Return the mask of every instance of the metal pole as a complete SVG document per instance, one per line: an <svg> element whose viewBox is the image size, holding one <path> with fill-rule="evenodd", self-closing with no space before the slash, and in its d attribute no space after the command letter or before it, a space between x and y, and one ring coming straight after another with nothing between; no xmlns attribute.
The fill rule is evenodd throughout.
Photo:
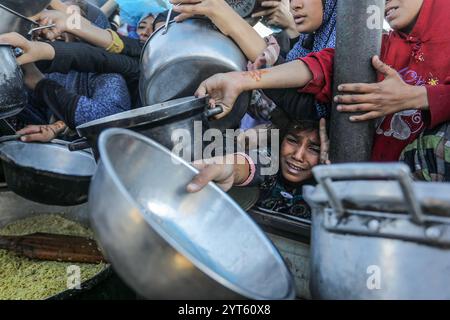
<svg viewBox="0 0 450 320"><path fill-rule="evenodd" d="M376 74L372 66L371 59L374 55L379 55L381 48L382 29L384 16L385 0L338 0L337 17L337 37L334 74L334 82L333 97L338 93L337 86L344 83L372 83L377 81ZM369 161L371 156L374 128L374 122L353 123L349 119L350 115L336 111L336 104L333 103L330 126L330 158L333 163L354 162L362 162Z"/></svg>

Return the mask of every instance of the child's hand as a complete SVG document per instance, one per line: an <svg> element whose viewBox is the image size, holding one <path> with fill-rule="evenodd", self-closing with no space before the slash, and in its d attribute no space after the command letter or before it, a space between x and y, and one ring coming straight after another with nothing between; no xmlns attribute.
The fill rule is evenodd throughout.
<svg viewBox="0 0 450 320"><path fill-rule="evenodd" d="M56 123L47 125L30 125L17 132L17 133L22 135L21 141L26 142L49 142L54 139L62 132L66 129L65 123L61 121L57 121Z"/></svg>
<svg viewBox="0 0 450 320"><path fill-rule="evenodd" d="M52 60L54 57L54 50L52 46L46 43L37 41L30 41L25 38L21 35L17 33L13 32L14 33L6 33L0 35L0 43L10 44L13 47L22 49L23 53L22 55L16 58L18 64L23 65L42 60Z"/></svg>
<svg viewBox="0 0 450 320"><path fill-rule="evenodd" d="M232 162L228 161L226 157L215 157L217 158L210 159L203 161L197 161L192 164L196 169L200 170L199 174L195 176L193 180L188 184L187 189L188 192L193 193L197 192L203 189L209 182L214 181L222 190L226 191L230 190L233 185L235 181L234 158L233 156Z"/></svg>
<svg viewBox="0 0 450 320"><path fill-rule="evenodd" d="M366 121L397 113L405 110L418 109L424 110L428 109L428 101L426 88L421 86L414 86L406 84L397 72L392 68L382 62L377 55L372 60L373 65L377 71L383 74L385 78L382 82L370 84L361 83L349 84L343 84L338 87L339 91L346 94L335 96L335 102L338 103L337 110L341 112L363 112L363 115L350 116L350 121L358 122L359 121Z"/></svg>

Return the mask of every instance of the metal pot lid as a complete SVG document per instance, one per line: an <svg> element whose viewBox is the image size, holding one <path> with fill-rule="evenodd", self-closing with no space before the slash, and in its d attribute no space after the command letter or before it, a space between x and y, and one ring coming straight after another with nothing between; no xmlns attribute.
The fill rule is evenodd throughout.
<svg viewBox="0 0 450 320"><path fill-rule="evenodd" d="M121 221L130 219L130 227L138 221L146 226L149 231L146 238L155 240L155 235L164 242L166 247L174 250L188 260L199 271L226 288L242 296L254 299L291 299L294 295L293 278L276 248L252 219L225 193L213 183L208 184L200 193L188 194L185 190L186 184L198 171L182 159L176 156L156 142L140 134L125 129L110 129L100 134L99 147L102 162L99 174L95 176L91 186L91 192L98 192L96 177L104 182L106 178L98 178L107 175L108 180L134 208L121 212ZM152 284L145 281L145 276L135 264L143 262L139 257L146 253L140 250L131 253L132 249L127 251L127 260L120 257L127 240L134 244L138 241L127 236L111 234L111 227L102 212L97 212L90 202L92 224L100 242L115 270L138 292L146 292ZM122 163L131 168L142 168L145 172L129 172L124 175ZM128 153L116 151L125 144L129 146ZM151 178L147 175L157 174L160 178ZM190 275L197 277L195 273L189 270ZM130 259L136 261L130 265ZM107 218L115 219L110 214ZM167 249L158 248L161 252Z"/></svg>
<svg viewBox="0 0 450 320"><path fill-rule="evenodd" d="M91 130L94 128L99 132L104 129L113 127L124 128L128 128L154 123L173 117L187 113L203 112L207 105L206 97L201 98L191 97L187 97L136 109L120 113L106 117L86 123L77 127L78 132L82 137L85 130Z"/></svg>
<svg viewBox="0 0 450 320"><path fill-rule="evenodd" d="M50 4L51 0L0 0L0 4L24 16L29 17L33 16L37 14L43 10Z"/></svg>
<svg viewBox="0 0 450 320"><path fill-rule="evenodd" d="M82 151L72 152L68 150L67 146L54 143L27 143L19 141L13 141L0 144L0 157L3 161L10 162L18 166L35 170L68 176L85 177L92 177L95 172L97 166L94 158L90 153Z"/></svg>

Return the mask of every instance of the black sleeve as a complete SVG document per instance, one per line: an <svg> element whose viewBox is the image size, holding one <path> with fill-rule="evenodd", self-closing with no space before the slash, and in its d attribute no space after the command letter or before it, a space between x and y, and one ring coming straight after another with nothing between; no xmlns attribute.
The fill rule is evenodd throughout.
<svg viewBox="0 0 450 320"><path fill-rule="evenodd" d="M291 88L289 89L269 89L263 90L264 94L268 97L280 108L288 114L291 119L317 119L316 112L315 104L316 102L314 94L299 93L296 88ZM279 65L285 62L284 58L279 57L275 65Z"/></svg>
<svg viewBox="0 0 450 320"><path fill-rule="evenodd" d="M73 43L58 42L48 43L52 45L55 51L55 58L51 61L44 61L37 63L38 68L45 73L59 72L60 73L67 73L72 70L76 70L80 72L111 73L117 73L122 75L130 86L136 84L139 80L140 67L139 66L139 59L133 58L120 54L109 53L103 49L84 43L75 42Z"/></svg>
<svg viewBox="0 0 450 320"><path fill-rule="evenodd" d="M284 29L283 31L278 33L274 33L273 35L277 41L280 48L280 54L282 57L286 57L287 53L290 51L291 47L291 42L289 37L286 31Z"/></svg>
<svg viewBox="0 0 450 320"><path fill-rule="evenodd" d="M64 121L69 128L75 129L74 119L76 110L80 96L69 92L55 81L48 79L42 79L36 86L34 92L35 96L40 102L51 110L58 119Z"/></svg>
<svg viewBox="0 0 450 320"><path fill-rule="evenodd" d="M143 45L138 39L134 39L127 37L122 36L118 35L122 40L124 43L124 48L121 54L131 57L135 58L139 58L140 57L143 46Z"/></svg>

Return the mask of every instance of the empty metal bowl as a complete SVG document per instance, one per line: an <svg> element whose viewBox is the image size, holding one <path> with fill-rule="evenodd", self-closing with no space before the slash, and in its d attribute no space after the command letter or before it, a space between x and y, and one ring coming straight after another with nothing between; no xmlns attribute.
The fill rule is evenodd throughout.
<svg viewBox="0 0 450 320"><path fill-rule="evenodd" d="M0 143L0 158L2 162L6 182L9 188L16 193L29 200L50 205L71 206L81 204L87 201L90 181L96 169L95 159L90 153L82 151L70 152L66 145L58 143L27 143L19 141Z"/></svg>
<svg viewBox="0 0 450 320"><path fill-rule="evenodd" d="M254 221L227 195L212 182L202 191L193 195L186 192L186 186L198 171L152 140L132 131L121 129L108 129L101 134L99 141L101 160L97 171L92 180L89 197L89 209L92 227L108 259L124 281L144 297L162 299L232 299L241 298L264 299L288 299L294 297L293 279L278 251Z"/></svg>

